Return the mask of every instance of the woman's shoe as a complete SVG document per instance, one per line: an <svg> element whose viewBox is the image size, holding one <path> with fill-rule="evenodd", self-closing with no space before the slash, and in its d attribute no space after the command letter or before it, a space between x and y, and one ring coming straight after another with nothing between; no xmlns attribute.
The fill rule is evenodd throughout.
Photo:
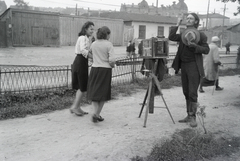
<svg viewBox="0 0 240 161"><path fill-rule="evenodd" d="M100 115L97 120L101 122L102 121L104 121L104 117L103 119Z"/></svg>
<svg viewBox="0 0 240 161"><path fill-rule="evenodd" d="M78 109L74 108L70 108L70 113L73 113L77 115L78 116L83 116L84 114Z"/></svg>
<svg viewBox="0 0 240 161"><path fill-rule="evenodd" d="M82 111L81 113L85 115L89 113L88 112Z"/></svg>
<svg viewBox="0 0 240 161"><path fill-rule="evenodd" d="M94 114L92 117L92 122L97 123L98 119L98 117Z"/></svg>

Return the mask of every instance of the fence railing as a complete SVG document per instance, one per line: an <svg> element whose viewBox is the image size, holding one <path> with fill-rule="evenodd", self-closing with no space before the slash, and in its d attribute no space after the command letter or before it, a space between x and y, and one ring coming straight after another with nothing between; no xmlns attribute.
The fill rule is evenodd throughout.
<svg viewBox="0 0 240 161"><path fill-rule="evenodd" d="M67 88L71 88L71 66L9 66L11 65L5 66L0 66L0 94L10 93L22 93L26 92L45 91L51 91L59 89ZM142 58L134 58L126 59L124 58L117 61L117 65L112 71L112 84L116 85L117 84L121 84L125 83L134 82L135 79L145 77L140 72L142 62Z"/></svg>
<svg viewBox="0 0 240 161"><path fill-rule="evenodd" d="M51 91L59 89L67 88L71 88L71 66L0 66L0 94L4 94L9 92L14 93L18 93L40 91ZM140 73L141 69L143 58L138 57L136 58L127 58L129 59L123 58L117 60L115 68L114 67L112 71L112 84L114 85L133 82L137 79L146 77ZM221 56L222 63L224 64L225 68L236 68L236 56ZM175 55L169 55L167 67L170 68L173 61Z"/></svg>
<svg viewBox="0 0 240 161"><path fill-rule="evenodd" d="M70 70L69 66L0 66L0 94L2 94L10 92L14 93L31 92L37 91L54 90L61 88L68 88L69 86L69 80Z"/></svg>

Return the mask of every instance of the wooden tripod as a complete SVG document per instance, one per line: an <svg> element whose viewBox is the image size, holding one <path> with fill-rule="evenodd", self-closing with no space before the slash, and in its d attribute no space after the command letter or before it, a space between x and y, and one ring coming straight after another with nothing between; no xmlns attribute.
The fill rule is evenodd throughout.
<svg viewBox="0 0 240 161"><path fill-rule="evenodd" d="M153 85L155 84L157 88L160 93L160 95L171 118L174 124L176 124L175 123L171 114L164 98L163 95L160 85L160 83L156 75L157 65L159 59L151 59L153 64L154 64L153 68L150 70L144 70L145 72L149 72L149 77L150 79L147 91L146 92L145 97L143 102L142 107L140 111L139 118L140 118L144 107L147 100L147 103L145 115L144 123L143 127L146 127L147 120L148 114L149 112L153 113L154 105L154 90L153 90L155 86ZM149 111L150 108L150 112Z"/></svg>

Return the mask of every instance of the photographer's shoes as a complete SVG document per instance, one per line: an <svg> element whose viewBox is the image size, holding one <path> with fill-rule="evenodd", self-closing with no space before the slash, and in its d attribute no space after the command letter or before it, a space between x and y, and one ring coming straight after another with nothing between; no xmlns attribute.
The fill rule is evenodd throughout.
<svg viewBox="0 0 240 161"><path fill-rule="evenodd" d="M224 89L225 88L223 88L219 86L215 88L216 91L220 91Z"/></svg>
<svg viewBox="0 0 240 161"><path fill-rule="evenodd" d="M180 123L185 123L190 122L190 116L186 116L184 119L177 121Z"/></svg>
<svg viewBox="0 0 240 161"><path fill-rule="evenodd" d="M205 92L201 87L199 90L200 93L204 93Z"/></svg>

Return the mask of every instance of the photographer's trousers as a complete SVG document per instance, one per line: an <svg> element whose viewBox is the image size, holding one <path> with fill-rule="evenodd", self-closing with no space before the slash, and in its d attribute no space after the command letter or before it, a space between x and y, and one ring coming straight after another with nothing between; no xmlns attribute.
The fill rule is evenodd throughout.
<svg viewBox="0 0 240 161"><path fill-rule="evenodd" d="M182 85L183 93L185 97L186 100L188 101L197 103L198 101L198 89L200 82L200 75L198 70L197 65L195 61L191 61L193 62L181 62L181 75Z"/></svg>

